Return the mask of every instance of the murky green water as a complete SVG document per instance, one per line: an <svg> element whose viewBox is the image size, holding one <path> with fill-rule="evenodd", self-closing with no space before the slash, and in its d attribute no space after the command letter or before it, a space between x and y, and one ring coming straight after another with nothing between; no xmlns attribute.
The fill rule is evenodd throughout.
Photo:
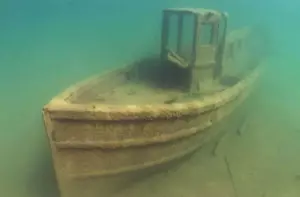
<svg viewBox="0 0 300 197"><path fill-rule="evenodd" d="M58 195L51 161L51 157L41 119L41 107L55 95L68 86L92 74L106 70L145 55L157 53L160 39L161 10L166 7L206 7L227 11L230 15L229 21L231 29L260 21L268 25L272 33L272 42L274 51L257 104L259 106L247 133L241 137L229 135L224 142L221 155L227 154L235 171L234 176L239 197L281 196L300 197L300 160L299 154L300 146L299 103L300 95L299 86L300 60L298 52L299 41L298 12L299 3L292 1L277 2L269 0L265 1L233 1L155 0L151 1L91 0L87 1L73 0L47 0L41 1L1 0L0 5L0 110L0 196L17 197L54 197ZM226 182L227 177L216 180L224 173L224 167L220 158L209 158L200 153L189 163L185 164L177 173L169 174L168 177L156 176L134 185L130 185L117 195L123 196L174 196L179 194L183 196L221 196L216 193L206 193L203 185L224 191L224 196L233 196L231 185L221 184L220 180ZM212 179L195 179L203 174ZM196 177L194 171L185 169L197 169ZM199 191L194 189L198 187L197 183L201 185Z"/></svg>

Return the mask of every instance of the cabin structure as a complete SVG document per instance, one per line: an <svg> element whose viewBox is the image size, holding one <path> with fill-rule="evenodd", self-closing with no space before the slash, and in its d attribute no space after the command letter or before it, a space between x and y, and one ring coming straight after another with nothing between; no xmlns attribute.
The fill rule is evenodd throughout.
<svg viewBox="0 0 300 197"><path fill-rule="evenodd" d="M163 11L162 31L161 38L161 62L169 61L182 68L189 69L188 86L190 93L199 93L202 88L211 88L215 82L219 79L222 74L222 62L225 42L227 23L227 14L212 10L204 9L170 8ZM192 20L191 31L187 35L183 35L184 25L187 19ZM177 25L177 30L170 30L171 26L171 17L176 17ZM171 48L170 37L177 33L176 47ZM193 42L184 48L183 45L184 36L190 37ZM201 39L205 36L208 38L209 42L201 43ZM208 36L203 33L204 28L208 28L210 31Z"/></svg>

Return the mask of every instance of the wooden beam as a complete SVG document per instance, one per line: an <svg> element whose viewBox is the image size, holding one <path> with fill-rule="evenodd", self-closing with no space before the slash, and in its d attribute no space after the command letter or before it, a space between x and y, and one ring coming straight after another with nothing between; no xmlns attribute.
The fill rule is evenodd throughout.
<svg viewBox="0 0 300 197"><path fill-rule="evenodd" d="M192 52L192 62L190 66L190 93L194 94L195 93L199 93L200 89L200 85L199 70L196 66L199 56L198 57L200 41L200 36L201 20L200 15L195 14L194 23L193 47Z"/></svg>
<svg viewBox="0 0 300 197"><path fill-rule="evenodd" d="M223 33L222 34L220 40L217 45L216 63L216 67L214 73L214 78L216 79L222 76L223 70L223 58L225 50L226 41L227 25L227 14L224 14L223 17L224 26L222 30ZM229 50L228 48L231 58L232 58L234 52L231 44L229 44ZM218 23L218 29L220 28Z"/></svg>
<svg viewBox="0 0 300 197"><path fill-rule="evenodd" d="M183 23L183 19L184 15L183 14L179 14L178 17L178 28L177 43L177 53L180 54L181 54L182 44L182 39Z"/></svg>
<svg viewBox="0 0 300 197"><path fill-rule="evenodd" d="M195 15L194 20L194 31L193 40L192 57L192 66L195 66L196 62L197 62L199 49L200 41L200 31L201 23L201 19L199 15Z"/></svg>
<svg viewBox="0 0 300 197"><path fill-rule="evenodd" d="M168 40L169 26L169 19L170 15L169 13L165 11L163 14L162 24L161 41L161 60L163 60L166 56L166 51L165 49L168 44Z"/></svg>

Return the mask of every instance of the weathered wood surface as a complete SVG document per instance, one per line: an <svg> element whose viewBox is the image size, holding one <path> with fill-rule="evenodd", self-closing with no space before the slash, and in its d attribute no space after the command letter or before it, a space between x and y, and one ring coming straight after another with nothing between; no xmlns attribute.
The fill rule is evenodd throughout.
<svg viewBox="0 0 300 197"><path fill-rule="evenodd" d="M115 70L103 75L95 77L75 85L53 99L43 109L44 122L52 153L55 170L61 191L66 192L65 187L66 182L80 178L98 177L134 171L166 163L182 157L192 152L225 130L230 130L234 121L242 113L239 109L243 107L245 100L251 92L261 72L259 65L245 76L246 77L224 90L192 101L176 102L169 104L137 105L123 105L85 104L72 103L72 98L76 98L89 89L92 85L126 72L127 67ZM234 60L238 44L232 38L226 43L224 66L230 66ZM115 83L123 83L121 79Z"/></svg>
<svg viewBox="0 0 300 197"><path fill-rule="evenodd" d="M55 169L66 175L73 177L79 177L100 176L136 170L164 163L183 156L199 147L218 132L213 127L233 112L237 107L246 97L251 89L252 83L255 82L258 73L253 73L249 78L234 86L216 95L210 96L202 101L195 101L188 103L154 106L125 106L118 108L103 108L99 107L85 108L71 108L65 104L66 109L59 105L57 109L53 104L45 108L44 113L48 120L46 126L54 157L54 160L59 160L60 165Z"/></svg>

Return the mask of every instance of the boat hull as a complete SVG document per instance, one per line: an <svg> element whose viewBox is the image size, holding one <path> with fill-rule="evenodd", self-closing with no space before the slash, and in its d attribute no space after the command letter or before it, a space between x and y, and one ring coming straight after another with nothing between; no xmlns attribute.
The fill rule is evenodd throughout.
<svg viewBox="0 0 300 197"><path fill-rule="evenodd" d="M43 108L43 114L46 131L50 145L57 179L62 196L99 196L101 193L91 195L84 192L100 191L95 181L86 181L103 177L119 175L156 167L181 158L191 153L223 133L237 129L241 123L242 119L247 115L247 101L255 88L261 73L262 67L256 64L260 61L254 57L255 62L246 75L224 90L186 101L170 103L160 103L145 105L112 105L97 103L75 103L70 101L70 97L75 97L90 88L89 84L97 83L97 79L92 79L70 88L55 98ZM224 61L226 65L243 65L237 60L235 64L231 64L234 59L230 51L229 58ZM76 183L83 183L83 190L78 188ZM245 65L251 64L244 61ZM103 83L105 87L107 83Z"/></svg>
<svg viewBox="0 0 300 197"><path fill-rule="evenodd" d="M127 106L128 114L124 108L122 113L116 113L116 111L121 111L114 108L112 113L104 118L103 113L98 114L94 111L93 116L88 116L88 109L85 115L79 112L75 114L72 110L49 105L44 108L44 115L47 132L51 146L56 172L61 177L73 179L104 176L139 170L168 162L181 157L195 150L214 137L226 129L226 125L231 123L227 119L231 117L242 117L238 109L242 107L245 100L251 92L259 74L258 70L251 74L248 78L242 81L238 84L224 91L199 101L194 101L187 103L159 106L155 110L155 106L149 107Z"/></svg>

